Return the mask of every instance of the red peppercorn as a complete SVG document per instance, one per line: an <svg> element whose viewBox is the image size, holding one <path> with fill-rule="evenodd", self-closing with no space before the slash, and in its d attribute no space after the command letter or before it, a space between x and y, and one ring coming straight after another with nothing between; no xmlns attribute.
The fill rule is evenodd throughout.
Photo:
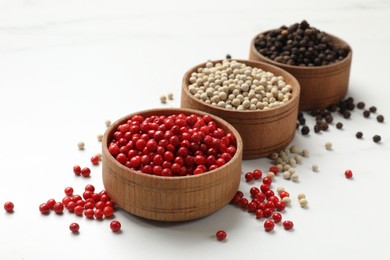
<svg viewBox="0 0 390 260"><path fill-rule="evenodd" d="M267 218L271 217L274 211L274 209L269 208L265 208L263 211L265 219L266 218Z"/></svg>
<svg viewBox="0 0 390 260"><path fill-rule="evenodd" d="M227 234L224 230L220 230L216 232L216 236L217 240L222 241L226 239L227 235Z"/></svg>
<svg viewBox="0 0 390 260"><path fill-rule="evenodd" d="M104 215L103 212L103 210L101 209L96 209L94 213L95 220L96 219L102 219Z"/></svg>
<svg viewBox="0 0 390 260"><path fill-rule="evenodd" d="M40 212L43 214L49 214L50 212L50 208L46 203L42 203L39 207Z"/></svg>
<svg viewBox="0 0 390 260"><path fill-rule="evenodd" d="M248 204L249 204L248 199L244 198L241 198L239 202L240 207L243 208L247 208Z"/></svg>
<svg viewBox="0 0 390 260"><path fill-rule="evenodd" d="M349 179L353 177L353 174L351 170L346 170L345 173L345 177Z"/></svg>
<svg viewBox="0 0 390 260"><path fill-rule="evenodd" d="M84 177L89 177L91 173L90 169L87 167L85 167L81 169L81 175Z"/></svg>
<svg viewBox="0 0 390 260"><path fill-rule="evenodd" d="M97 155L95 155L90 158L92 159L90 159L92 164L94 165L98 165L100 160L99 156Z"/></svg>
<svg viewBox="0 0 390 260"><path fill-rule="evenodd" d="M272 184L272 179L269 177L264 177L262 181L264 183L262 184L268 185L268 186Z"/></svg>
<svg viewBox="0 0 390 260"><path fill-rule="evenodd" d="M247 182L250 182L254 180L254 177L252 172L248 172L245 174L245 178Z"/></svg>
<svg viewBox="0 0 390 260"><path fill-rule="evenodd" d="M50 199L45 203L49 206L49 207L51 210L56 202L55 199Z"/></svg>
<svg viewBox="0 0 390 260"><path fill-rule="evenodd" d="M84 215L88 218L92 218L94 217L94 213L95 213L93 209L89 208L84 210Z"/></svg>
<svg viewBox="0 0 390 260"><path fill-rule="evenodd" d="M286 191L281 191L279 194L280 198L283 199L285 197L289 197L289 193Z"/></svg>
<svg viewBox="0 0 390 260"><path fill-rule="evenodd" d="M278 174L279 170L279 168L275 166L271 166L269 169L270 172L273 172L276 176Z"/></svg>
<svg viewBox="0 0 390 260"><path fill-rule="evenodd" d="M266 220L264 223L264 227L265 231L269 232L273 230L275 225L275 223L271 220Z"/></svg>
<svg viewBox="0 0 390 260"><path fill-rule="evenodd" d="M264 211L261 209L257 209L255 213L256 217L256 218L260 219L264 217Z"/></svg>
<svg viewBox="0 0 390 260"><path fill-rule="evenodd" d="M75 175L80 176L81 172L81 167L79 165L75 165L74 167L73 165L73 171Z"/></svg>
<svg viewBox="0 0 390 260"><path fill-rule="evenodd" d="M75 203L77 202L71 201L66 205L66 209L67 208L69 212L74 212L74 208L79 204Z"/></svg>
<svg viewBox="0 0 390 260"><path fill-rule="evenodd" d="M262 175L262 173L259 169L255 169L253 172L253 176L255 180L256 178L256 180L261 179Z"/></svg>
<svg viewBox="0 0 390 260"><path fill-rule="evenodd" d="M261 191L256 187L251 187L250 192L251 196L253 197L257 196L255 195Z"/></svg>
<svg viewBox="0 0 390 260"><path fill-rule="evenodd" d="M287 220L283 222L283 226L285 230L290 230L292 229L294 225L292 221L288 220Z"/></svg>
<svg viewBox="0 0 390 260"><path fill-rule="evenodd" d="M282 211L286 208L286 204L282 201L278 201L275 203L275 207L277 211Z"/></svg>
<svg viewBox="0 0 390 260"><path fill-rule="evenodd" d="M72 187L67 187L64 189L64 193L68 196L72 196L73 195L73 191L74 191Z"/></svg>
<svg viewBox="0 0 390 260"><path fill-rule="evenodd" d="M261 202L265 201L266 197L264 194L265 193L260 192L255 195L255 199L256 199Z"/></svg>
<svg viewBox="0 0 390 260"><path fill-rule="evenodd" d="M84 209L83 206L78 205L74 207L74 213L79 216L82 216L83 214Z"/></svg>
<svg viewBox="0 0 390 260"><path fill-rule="evenodd" d="M110 227L113 232L117 232L120 231L121 227L121 223L118 221L114 221L116 220L112 221L110 224Z"/></svg>
<svg viewBox="0 0 390 260"><path fill-rule="evenodd" d="M79 224L75 223L71 223L73 224L70 224L69 229L74 233L78 233L80 228Z"/></svg>
<svg viewBox="0 0 390 260"><path fill-rule="evenodd" d="M280 213L276 212L272 214L272 219L273 219L275 223L279 223L282 219L282 215Z"/></svg>
<svg viewBox="0 0 390 260"><path fill-rule="evenodd" d="M113 216L114 211L112 207L108 206L106 206L105 208L104 206L103 213L105 217L109 217Z"/></svg>
<svg viewBox="0 0 390 260"><path fill-rule="evenodd" d="M58 214L62 214L64 209L64 205L60 202L56 202L53 206L52 208L55 213Z"/></svg>
<svg viewBox="0 0 390 260"><path fill-rule="evenodd" d="M4 204L4 208L6 212L11 213L14 211L14 204L11 202L7 202Z"/></svg>
<svg viewBox="0 0 390 260"><path fill-rule="evenodd" d="M248 204L247 206L248 212L255 212L257 209L257 204L253 201L249 203Z"/></svg>

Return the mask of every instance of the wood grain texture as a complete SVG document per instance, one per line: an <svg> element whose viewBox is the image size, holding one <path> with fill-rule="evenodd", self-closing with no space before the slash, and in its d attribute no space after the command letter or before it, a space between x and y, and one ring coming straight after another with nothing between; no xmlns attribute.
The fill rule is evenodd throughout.
<svg viewBox="0 0 390 260"><path fill-rule="evenodd" d="M226 131L234 134L237 140L237 152L229 162L223 166L212 171L197 175L180 177L164 177L145 174L128 168L116 161L114 157L108 152L108 145L111 140L116 128L122 123L127 121L133 114L139 114L145 117L153 115L190 114L204 115L207 113L186 109L153 109L130 114L118 120L109 127L104 135L102 142L103 183L105 188L115 203L125 210L133 214L147 219L163 221L182 221L195 219L203 217L213 213L228 204L235 194L239 186L241 173L242 157L242 150L243 144L240 136L236 129L225 121L212 115L212 119L217 122L217 125Z"/></svg>
<svg viewBox="0 0 390 260"><path fill-rule="evenodd" d="M243 141L243 159L253 159L268 156L274 152L284 149L291 142L295 135L298 111L300 87L298 81L289 73L277 67L270 64L260 62L243 60L236 60L239 62L244 63L252 67L257 67L273 73L278 76L283 76L286 83L292 85L292 98L285 105L267 110L246 111L228 110L207 104L195 98L188 90L190 75L200 67L204 67L205 63L197 65L186 72L182 81L181 104L181 108L189 108L213 114L224 119L235 127L240 134ZM213 63L222 62L220 61L212 61Z"/></svg>
<svg viewBox="0 0 390 260"><path fill-rule="evenodd" d="M250 60L265 62L279 67L292 74L299 82L301 89L299 110L307 111L305 110L323 109L342 100L346 96L348 89L351 65L352 61L352 49L346 42L335 36L328 34L333 42L343 47L347 47L350 51L346 58L336 63L330 65L313 67L307 67L293 66L276 62L264 56L257 51L255 47L255 40L258 36L256 35L251 41L249 57Z"/></svg>

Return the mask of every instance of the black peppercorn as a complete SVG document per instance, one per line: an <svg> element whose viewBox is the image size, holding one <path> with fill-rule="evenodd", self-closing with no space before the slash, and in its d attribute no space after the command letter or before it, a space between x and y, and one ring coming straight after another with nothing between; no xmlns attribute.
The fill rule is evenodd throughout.
<svg viewBox="0 0 390 260"><path fill-rule="evenodd" d="M359 131L356 133L356 137L359 139L361 139L363 137L363 133Z"/></svg>
<svg viewBox="0 0 390 260"><path fill-rule="evenodd" d="M357 108L360 109L364 109L365 105L365 103L364 102L361 102L357 103Z"/></svg>
<svg viewBox="0 0 390 260"><path fill-rule="evenodd" d="M382 115L378 115L376 118L378 122L382 123L383 121L384 123L384 116Z"/></svg>
<svg viewBox="0 0 390 260"><path fill-rule="evenodd" d="M381 141L381 137L378 135L374 135L373 137L373 141L376 143L380 142Z"/></svg>
<svg viewBox="0 0 390 260"><path fill-rule="evenodd" d="M308 126L304 125L301 129L301 131L302 135L306 135L309 134L310 130Z"/></svg>
<svg viewBox="0 0 390 260"><path fill-rule="evenodd" d="M298 120L300 124L301 125L305 125L306 121L307 120L303 117L299 118Z"/></svg>
<svg viewBox="0 0 390 260"><path fill-rule="evenodd" d="M320 125L317 125L317 123L314 127L314 131L315 133L319 133L321 130L321 129Z"/></svg>
<svg viewBox="0 0 390 260"><path fill-rule="evenodd" d="M343 116L345 119L349 119L351 117L351 113L349 111L345 111L343 112Z"/></svg>
<svg viewBox="0 0 390 260"><path fill-rule="evenodd" d="M375 113L377 110L378 109L374 106L371 106L369 109L370 112Z"/></svg>
<svg viewBox="0 0 390 260"><path fill-rule="evenodd" d="M370 116L370 111L369 110L365 110L363 113L363 115L366 119L367 118Z"/></svg>
<svg viewBox="0 0 390 260"><path fill-rule="evenodd" d="M336 128L338 129L342 129L343 125L341 122L337 122L339 123L336 123Z"/></svg>
<svg viewBox="0 0 390 260"><path fill-rule="evenodd" d="M226 59L231 59L232 58L230 54L227 54L226 57Z"/></svg>

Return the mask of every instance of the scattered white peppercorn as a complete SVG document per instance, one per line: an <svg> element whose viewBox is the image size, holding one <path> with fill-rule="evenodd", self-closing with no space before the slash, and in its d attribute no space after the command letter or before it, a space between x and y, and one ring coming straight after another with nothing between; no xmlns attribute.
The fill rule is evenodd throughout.
<svg viewBox="0 0 390 260"><path fill-rule="evenodd" d="M291 175L291 180L295 182L298 182L299 180L299 175L295 173Z"/></svg>
<svg viewBox="0 0 390 260"><path fill-rule="evenodd" d="M173 93L168 93L167 96L169 100L173 100Z"/></svg>
<svg viewBox="0 0 390 260"><path fill-rule="evenodd" d="M299 202L300 206L304 208L307 207L308 203L307 199L305 198L303 198L299 200Z"/></svg>
<svg viewBox="0 0 390 260"><path fill-rule="evenodd" d="M286 179L290 179L291 177L291 173L289 171L285 171L284 173L283 171L283 178Z"/></svg>
<svg viewBox="0 0 390 260"><path fill-rule="evenodd" d="M291 145L293 146L290 146L290 152L293 153L298 153L299 152L299 148L295 145Z"/></svg>
<svg viewBox="0 0 390 260"><path fill-rule="evenodd" d="M274 172L269 171L268 173L267 171L267 177L270 177L268 178L274 179L275 175Z"/></svg>
<svg viewBox="0 0 390 260"><path fill-rule="evenodd" d="M298 200L305 198L306 198L305 194L301 193L300 192L297 196Z"/></svg>
<svg viewBox="0 0 390 260"><path fill-rule="evenodd" d="M165 95L162 95L160 98L160 100L162 104L166 104L167 98Z"/></svg>
<svg viewBox="0 0 390 260"><path fill-rule="evenodd" d="M105 122L105 126L108 127L111 125L111 121L110 120L106 120Z"/></svg>
<svg viewBox="0 0 390 260"><path fill-rule="evenodd" d="M302 157L300 155L296 155L294 158L296 162L296 163L300 164L302 161Z"/></svg>
<svg viewBox="0 0 390 260"><path fill-rule="evenodd" d="M307 149L303 149L302 152L301 156L302 155L304 157L309 157L309 151Z"/></svg>
<svg viewBox="0 0 390 260"><path fill-rule="evenodd" d="M332 143L330 142L326 142L325 145L326 150L332 150Z"/></svg>
<svg viewBox="0 0 390 260"><path fill-rule="evenodd" d="M213 64L210 60L205 66L200 68L190 76L188 89L191 94L197 99L211 105L227 109L240 110L263 110L275 107L280 106L289 101L292 97L292 87L284 81L284 78L258 68L249 66L234 60L224 60L220 63Z"/></svg>
<svg viewBox="0 0 390 260"><path fill-rule="evenodd" d="M287 205L285 206L290 206L291 204L291 199L289 197L286 197L282 198L282 202L283 202Z"/></svg>
<svg viewBox="0 0 390 260"><path fill-rule="evenodd" d="M98 141L101 142L103 138L103 134L98 134L97 137Z"/></svg>
<svg viewBox="0 0 390 260"><path fill-rule="evenodd" d="M85 148L85 143L83 142L78 142L77 146L78 144L78 147L79 150L84 150Z"/></svg>
<svg viewBox="0 0 390 260"><path fill-rule="evenodd" d="M295 169L294 168L291 168L287 170L292 174L296 173Z"/></svg>
<svg viewBox="0 0 390 260"><path fill-rule="evenodd" d="M283 187L277 187L277 192L279 193L286 190L285 189L284 187Z"/></svg>
<svg viewBox="0 0 390 260"><path fill-rule="evenodd" d="M314 172L318 172L318 165L314 164L312 166L312 171Z"/></svg>

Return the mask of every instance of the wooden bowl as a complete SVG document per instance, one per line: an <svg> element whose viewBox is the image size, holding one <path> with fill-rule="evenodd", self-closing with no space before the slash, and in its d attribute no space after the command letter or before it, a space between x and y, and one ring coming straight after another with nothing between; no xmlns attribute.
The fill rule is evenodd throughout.
<svg viewBox="0 0 390 260"><path fill-rule="evenodd" d="M200 218L208 215L218 210L228 204L234 196L239 186L241 173L242 155L242 141L238 132L229 124L216 116L210 115L217 125L226 131L233 133L237 141L237 152L230 161L221 167L211 171L196 175L177 177L165 177L146 174L138 171L133 170L119 163L108 151L108 145L112 139L113 134L119 125L126 121L136 114L146 117L154 115L169 115L182 113L186 115L192 114L201 115L206 115L206 113L187 109L153 109L139 112L128 115L120 119L114 123L107 129L102 141L103 180L104 186L109 195L116 204L125 210L133 214L147 219L163 221L182 221Z"/></svg>
<svg viewBox="0 0 390 260"><path fill-rule="evenodd" d="M284 105L266 110L247 110L243 111L233 110L229 110L215 106L209 105L195 98L189 91L189 79L192 73L196 71L200 67L204 67L206 63L200 64L192 68L185 73L182 83L181 102L181 107L204 111L224 119L236 128L240 134L243 141L243 159L253 159L271 155L273 152L281 150L288 146L294 137L296 129L298 111L300 87L298 81L289 73L277 67L270 64L260 62L244 60L237 60L238 62L243 63L252 67L257 67L273 73L278 76L283 76L286 83L292 85L292 98ZM221 60L211 61L215 64L222 61Z"/></svg>
<svg viewBox="0 0 390 260"><path fill-rule="evenodd" d="M328 34L332 41L342 47L346 47L350 50L346 58L333 64L321 66L311 67L293 66L277 62L259 53L255 47L255 41L258 35L251 40L249 59L251 60L265 62L279 67L292 74L299 82L301 89L299 110L306 110L323 109L342 100L347 95L352 57L352 49L346 42L332 35ZM266 31L261 34L267 33Z"/></svg>

